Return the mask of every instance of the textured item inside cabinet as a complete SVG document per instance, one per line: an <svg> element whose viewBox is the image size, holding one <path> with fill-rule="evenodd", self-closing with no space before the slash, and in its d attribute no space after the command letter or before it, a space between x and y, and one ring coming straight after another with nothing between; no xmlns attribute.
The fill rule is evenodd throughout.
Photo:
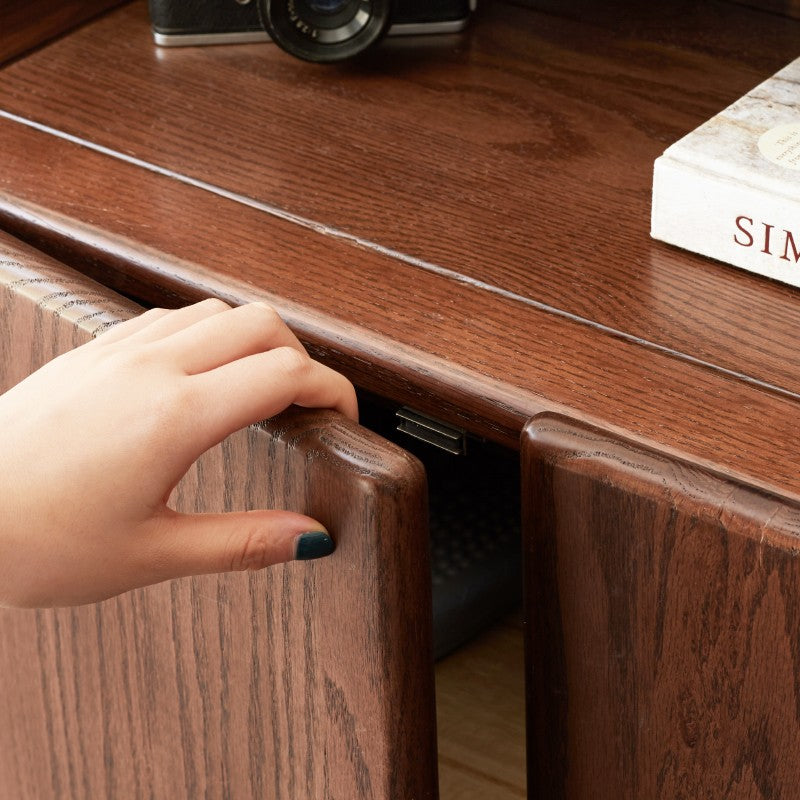
<svg viewBox="0 0 800 800"><path fill-rule="evenodd" d="M434 654L437 659L444 657L497 621L520 604L522 587L518 453L474 437L469 437L464 455L455 455L398 431L395 407L370 394L361 392L359 398L361 423L413 453L425 466L428 478L431 548Z"/></svg>

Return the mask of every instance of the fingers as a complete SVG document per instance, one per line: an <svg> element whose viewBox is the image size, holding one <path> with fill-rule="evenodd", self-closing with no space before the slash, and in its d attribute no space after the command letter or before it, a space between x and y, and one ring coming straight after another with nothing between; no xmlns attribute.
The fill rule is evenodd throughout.
<svg viewBox="0 0 800 800"><path fill-rule="evenodd" d="M172 361L188 374L194 374L212 369L234 360L277 347L292 347L305 354L303 346L274 309L263 303L257 302L233 308L219 300L212 298L177 310L152 309L133 319L117 325L96 340L104 345L125 339L133 345L159 341L161 357Z"/></svg>
<svg viewBox="0 0 800 800"><path fill-rule="evenodd" d="M187 329L207 318L232 312L231 307L221 300L214 298L209 298L200 302L170 311L166 314L152 318L148 324L133 332L126 337L129 343L142 344L159 340L170 336L181 330ZM151 312L146 312L143 316L147 316Z"/></svg>
<svg viewBox="0 0 800 800"><path fill-rule="evenodd" d="M187 515L169 511L159 522L156 532L156 539L148 554L150 568L154 571L153 580L159 581L172 578L231 571L254 570L295 559L306 560L323 557L333 552L334 543L324 527L313 518L286 511L256 511L233 513Z"/></svg>
<svg viewBox="0 0 800 800"><path fill-rule="evenodd" d="M133 320L122 323L95 341L157 347L150 352L159 362L168 364L185 380L191 381L189 395L196 400L196 409L201 414L203 432L196 443L208 448L234 431L278 413L293 403L303 406L336 409L357 421L358 413L354 389L346 378L310 358L300 342L274 310L262 303L254 303L232 309L220 300L211 299L176 310L153 309Z"/></svg>
<svg viewBox="0 0 800 800"><path fill-rule="evenodd" d="M171 310L162 308L152 308L145 312L125 321L115 324L96 337L94 341L101 345L107 345L119 341L148 326L157 320L169 314L173 313Z"/></svg>
<svg viewBox="0 0 800 800"><path fill-rule="evenodd" d="M231 307L222 301L215 298L209 298L203 301L178 309L152 308L133 318L117 324L98 336L95 340L99 345L107 345L127 339L133 342L144 343L163 338L172 334L210 316L231 310Z"/></svg>
<svg viewBox="0 0 800 800"><path fill-rule="evenodd" d="M230 362L261 352L280 347L292 347L305 355L304 348L275 310L263 303L252 303L206 317L162 340L160 344L164 351L190 375L210 370Z"/></svg>
<svg viewBox="0 0 800 800"><path fill-rule="evenodd" d="M290 347L283 347L241 359L213 370L189 377L212 444L234 431L279 413L293 403L305 407L335 409L356 420L358 415L356 398L352 384L342 375Z"/></svg>

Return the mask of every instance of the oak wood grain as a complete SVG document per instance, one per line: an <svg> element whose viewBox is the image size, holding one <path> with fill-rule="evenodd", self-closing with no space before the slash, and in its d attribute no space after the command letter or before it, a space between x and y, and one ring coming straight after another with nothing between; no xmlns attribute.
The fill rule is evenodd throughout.
<svg viewBox="0 0 800 800"><path fill-rule="evenodd" d="M555 799L608 798L649 800L685 797L760 800L796 797L800 766L792 755L800 746L800 616L797 611L800 588L800 504L714 474L567 419L547 415L530 422L523 441L528 628L529 785L532 796Z"/></svg>
<svg viewBox="0 0 800 800"><path fill-rule="evenodd" d="M489 294L482 288L421 271L406 263L279 220L203 190L184 186L166 176L146 176L141 169L13 122L0 120L0 144L12 168L0 173L0 225L10 226L39 242L58 240L58 257L71 257L98 279L128 293L164 305L214 294L235 303L258 298L273 303L319 356L348 374L356 383L380 395L416 407L514 447L527 419L543 410L563 412L656 444L663 449L800 496L800 478L793 464L800 440L795 420L797 398L793 392L766 390L748 381L550 313L513 298ZM55 164L61 180L51 180Z"/></svg>
<svg viewBox="0 0 800 800"><path fill-rule="evenodd" d="M327 525L337 540L336 554L319 562L291 564L256 573L240 573L164 583L93 606L47 611L0 610L0 795L27 798L284 798L288 800L434 798L437 792L425 471L410 455L332 412L292 411L228 438L196 463L172 495L173 506L186 512L286 506L313 515ZM114 321L136 312L134 304L7 237L0 236L1 375L4 386Z"/></svg>
<svg viewBox="0 0 800 800"><path fill-rule="evenodd" d="M0 6L0 63L4 62L69 31L100 13L120 4L123 0L60 0L60 2L49 2L45 0L5 0Z"/></svg>
<svg viewBox="0 0 800 800"><path fill-rule="evenodd" d="M514 8L503 2L483 3L465 36L412 42L390 41L364 61L327 69L300 63L268 45L160 50L152 44L143 3L135 4L4 71L0 79L0 106L10 112L221 191L327 233L329 238L356 237L363 248L387 250L419 269L486 284L488 297L503 292L542 307L761 381L800 391L796 291L649 240L649 207L653 160L670 144L795 57L800 23L727 3L710 1L670 4L565 2L549 4L549 12ZM257 283L259 267L245 259L224 272ZM225 248L238 246L228 227L214 222L214 236ZM173 213L164 224L189 224ZM414 304L411 291L399 308Z"/></svg>

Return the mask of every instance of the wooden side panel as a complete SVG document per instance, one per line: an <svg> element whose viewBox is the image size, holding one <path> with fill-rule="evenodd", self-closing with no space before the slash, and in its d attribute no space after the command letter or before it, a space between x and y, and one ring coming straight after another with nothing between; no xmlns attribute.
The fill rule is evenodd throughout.
<svg viewBox="0 0 800 800"><path fill-rule="evenodd" d="M88 607L41 611L0 610L0 796L32 798L284 798L288 800L433 798L436 794L435 730L425 478L421 465L404 452L335 413L295 410L233 436L201 458L173 494L180 510L212 511L258 507L288 507L314 515L329 527L337 541L336 554L318 562L296 563L257 573L212 576L169 582ZM8 239L0 240L0 316L3 326L0 372L5 385L117 317L134 314L135 306Z"/></svg>
<svg viewBox="0 0 800 800"><path fill-rule="evenodd" d="M694 468L560 417L543 417L532 421L522 437L529 625L527 643L530 797L558 800L673 800L677 798L726 798L730 800L796 798L800 772L800 656L800 508L798 504Z"/></svg>
<svg viewBox="0 0 800 800"><path fill-rule="evenodd" d="M122 0L61 0L57 3L46 0L4 0L0 5L0 64L22 53L74 28L105 10L121 4Z"/></svg>

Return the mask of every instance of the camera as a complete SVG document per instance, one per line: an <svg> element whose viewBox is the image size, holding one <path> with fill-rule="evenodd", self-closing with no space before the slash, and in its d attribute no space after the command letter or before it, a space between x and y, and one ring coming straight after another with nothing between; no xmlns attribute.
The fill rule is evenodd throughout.
<svg viewBox="0 0 800 800"><path fill-rule="evenodd" d="M288 52L307 61L330 62L349 58L371 46L385 35L410 35L459 32L464 27L478 0L148 0L155 43L161 46L222 44L271 40Z"/></svg>

